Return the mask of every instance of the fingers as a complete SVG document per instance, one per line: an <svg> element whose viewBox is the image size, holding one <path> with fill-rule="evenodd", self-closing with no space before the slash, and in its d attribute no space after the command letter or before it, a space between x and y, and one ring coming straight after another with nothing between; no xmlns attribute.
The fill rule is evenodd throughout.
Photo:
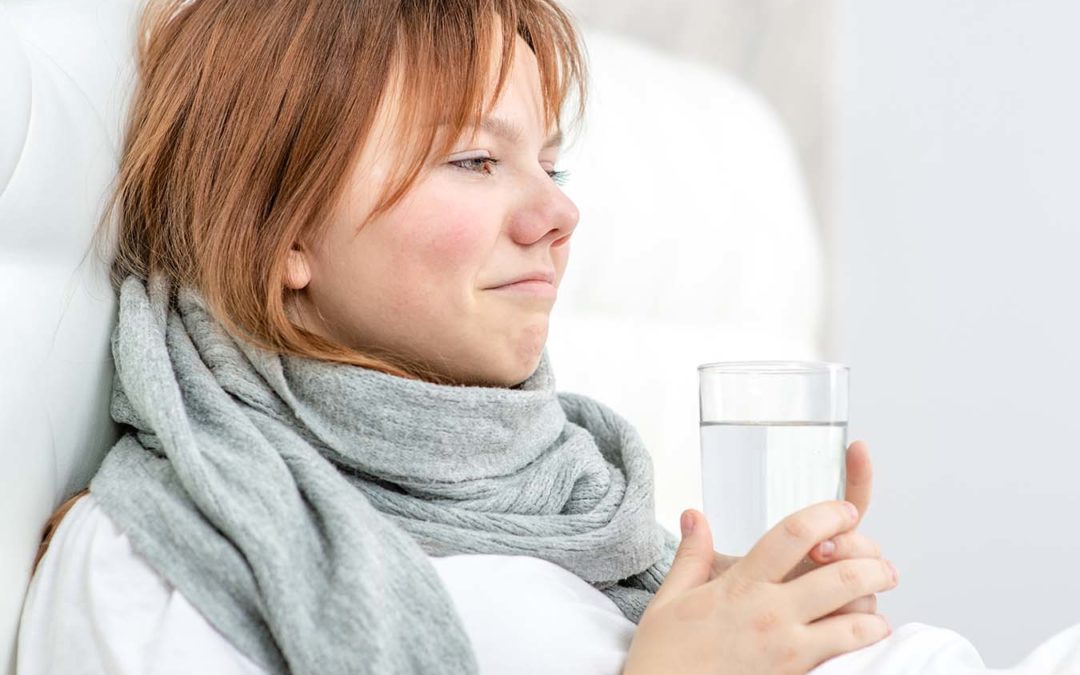
<svg viewBox="0 0 1080 675"><path fill-rule="evenodd" d="M870 558L858 558L850 560L841 560L803 575L786 584L793 594L792 607L799 619L808 622L824 616L863 596L892 589L898 582L891 565L886 560Z"/></svg>
<svg viewBox="0 0 1080 675"><path fill-rule="evenodd" d="M782 580L783 583L799 577L808 572L820 567L821 566L808 556L799 562Z"/></svg>
<svg viewBox="0 0 1080 675"><path fill-rule="evenodd" d="M860 521L864 517L869 505L872 488L873 473L867 445L864 441L858 440L851 443L846 452L845 465L846 481L844 498L857 506L860 516Z"/></svg>
<svg viewBox="0 0 1080 675"><path fill-rule="evenodd" d="M654 601L659 605L665 603L669 597L699 585L708 581L715 557L710 529L705 516L698 510L688 509L683 512L680 524L682 531L682 538L668 573L662 585L657 591Z"/></svg>
<svg viewBox="0 0 1080 675"><path fill-rule="evenodd" d="M719 553L715 553L709 577L710 580L724 573L733 565L742 558L738 556L731 556Z"/></svg>
<svg viewBox="0 0 1080 675"><path fill-rule="evenodd" d="M809 506L787 516L767 532L742 559L731 568L753 580L778 582L809 553L810 549L817 543L852 528L857 521L857 515L851 505L842 501L831 500Z"/></svg>
<svg viewBox="0 0 1080 675"><path fill-rule="evenodd" d="M876 542L857 531L852 530L834 536L829 539L834 545L834 551L825 555L823 547L824 542L820 543L811 550L810 559L819 564L826 564L837 560L863 557L880 558L881 554L880 546Z"/></svg>
<svg viewBox="0 0 1080 675"><path fill-rule="evenodd" d="M836 616L847 613L865 613L872 614L877 612L877 597L875 593L855 599L831 613L825 616Z"/></svg>
<svg viewBox="0 0 1080 675"><path fill-rule="evenodd" d="M794 579L822 566L839 560L863 557L874 558L881 558L880 546L875 541L856 531L852 530L834 536L824 542L820 543L813 548L810 556L805 558L784 577L784 582ZM833 547L829 555L823 554L823 545L827 543L832 543Z"/></svg>
<svg viewBox="0 0 1080 675"><path fill-rule="evenodd" d="M891 633L891 629L885 617L877 614L854 613L824 618L807 625L806 629L809 633L809 637L805 642L815 668L822 662L837 655L860 649L883 639Z"/></svg>

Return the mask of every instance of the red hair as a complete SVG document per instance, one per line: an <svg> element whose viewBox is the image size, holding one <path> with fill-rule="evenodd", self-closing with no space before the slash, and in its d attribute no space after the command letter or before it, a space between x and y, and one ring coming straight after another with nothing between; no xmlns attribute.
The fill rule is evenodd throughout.
<svg viewBox="0 0 1080 675"><path fill-rule="evenodd" d="M396 204L419 176L428 155L449 152L452 143L482 118L504 87L512 63L515 35L520 35L535 53L542 87L545 129L560 125L561 110L570 93L577 93L576 123L585 111L585 51L569 15L552 0L317 0L148 0L138 25L137 84L128 115L117 179L95 236L100 251L107 225L118 210L117 231L106 257L114 290L132 273L145 280L155 273L198 290L228 332L272 351L372 368L398 376L444 381L427 367L390 353L360 352L294 325L286 313L291 293L284 284L286 254L296 242L317 241L348 184L349 171L367 140L379 106L388 95L398 97L397 139L403 149L402 172L389 181L370 218ZM494 95L485 102L490 63L500 64ZM436 148L439 122L448 124L446 136ZM494 54L495 37L501 36L501 55Z"/></svg>

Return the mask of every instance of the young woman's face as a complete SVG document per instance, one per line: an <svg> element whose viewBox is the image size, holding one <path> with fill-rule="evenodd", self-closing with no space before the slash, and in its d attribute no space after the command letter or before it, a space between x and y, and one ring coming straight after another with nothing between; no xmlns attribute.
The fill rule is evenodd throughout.
<svg viewBox="0 0 1080 675"><path fill-rule="evenodd" d="M360 350L375 347L423 361L461 385L512 386L526 379L535 369L547 338L549 315L568 261L569 239L578 222L578 210L551 177L560 151L551 129L543 129L541 88L535 56L519 35L508 83L485 125L456 145L450 155L434 158L430 168L395 207L358 230L398 155L379 139L389 135L379 133L393 116L393 105L388 105L355 169L345 200L333 217L325 236L313 250L304 249L291 253L287 284L299 290L297 311L302 326ZM512 281L537 274L550 276L550 282L536 281L507 286Z"/></svg>

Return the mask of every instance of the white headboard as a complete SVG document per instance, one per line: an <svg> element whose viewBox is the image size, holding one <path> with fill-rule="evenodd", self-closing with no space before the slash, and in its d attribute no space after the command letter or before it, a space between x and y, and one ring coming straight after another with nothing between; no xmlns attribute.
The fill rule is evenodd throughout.
<svg viewBox="0 0 1080 675"><path fill-rule="evenodd" d="M126 102L125 75L130 76L133 6L124 0L65 1L39 0L0 1L0 80L5 84L0 104L0 371L0 548L0 671L5 674L13 662L16 628L23 595L44 522L57 503L87 482L116 435L108 410L112 366L108 343L116 311L112 291L93 255L84 256L107 186L115 175L122 108Z"/></svg>

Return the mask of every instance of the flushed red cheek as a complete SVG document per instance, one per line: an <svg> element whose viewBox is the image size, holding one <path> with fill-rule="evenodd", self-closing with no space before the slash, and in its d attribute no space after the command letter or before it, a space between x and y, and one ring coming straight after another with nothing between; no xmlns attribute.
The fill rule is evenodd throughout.
<svg viewBox="0 0 1080 675"><path fill-rule="evenodd" d="M423 223L413 245L414 255L422 256L426 268L433 271L438 278L449 278L469 276L469 270L477 271L485 264L482 258L491 247L486 227L481 219L470 213L448 209L441 217L434 215Z"/></svg>

